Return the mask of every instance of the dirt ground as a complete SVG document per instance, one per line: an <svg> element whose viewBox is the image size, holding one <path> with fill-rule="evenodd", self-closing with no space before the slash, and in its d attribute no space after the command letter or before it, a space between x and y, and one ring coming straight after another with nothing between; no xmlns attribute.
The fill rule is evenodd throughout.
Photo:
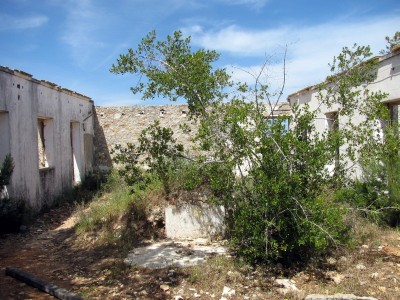
<svg viewBox="0 0 400 300"><path fill-rule="evenodd" d="M114 247L95 247L77 243L73 227L74 221L74 206L63 206L44 214L23 233L5 235L0 237L0 299L54 299L53 297L5 275L5 267L16 267L44 280L77 294L86 299L220 299L225 286L235 291L226 299L301 299L310 294L352 293L358 296L372 296L378 299L400 299L400 236L398 230L382 230L376 238L363 245L345 253L338 254L328 258L322 267L311 267L299 272L288 272L275 265L273 269L241 268L220 261L208 266L186 269L170 269L152 270L128 266L123 263L126 253ZM285 294L275 280L280 277L292 279L298 291Z"/></svg>

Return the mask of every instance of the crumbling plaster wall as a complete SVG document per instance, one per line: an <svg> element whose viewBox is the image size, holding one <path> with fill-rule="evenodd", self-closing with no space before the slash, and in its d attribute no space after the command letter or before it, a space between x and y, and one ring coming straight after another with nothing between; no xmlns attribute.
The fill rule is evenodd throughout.
<svg viewBox="0 0 400 300"><path fill-rule="evenodd" d="M31 75L21 71L0 67L0 120L1 131L0 158L0 163L9 152L14 160L15 166L10 185L6 187L10 198L26 200L33 210L39 210L45 205L51 205L55 198L63 192L72 188L74 184L74 173L79 172L82 180L92 165L89 155L85 154L84 140L93 140L93 102L87 97L60 87L52 83L35 79ZM42 139L45 144L48 165L44 167L39 164L40 156L40 124L39 120L43 120L43 130L47 132ZM75 134L75 151L73 151L71 140L71 122L78 125Z"/></svg>

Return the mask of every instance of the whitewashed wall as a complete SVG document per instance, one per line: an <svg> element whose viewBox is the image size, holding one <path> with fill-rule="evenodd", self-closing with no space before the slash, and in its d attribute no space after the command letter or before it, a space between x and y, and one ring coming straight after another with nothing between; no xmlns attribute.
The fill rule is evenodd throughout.
<svg viewBox="0 0 400 300"><path fill-rule="evenodd" d="M85 177L85 173L89 172L92 166L91 155L85 154L85 148L90 148L90 141L93 137L93 102L87 97L60 87L50 82L36 80L29 74L23 72L0 67L0 161L2 161L7 153L11 153L14 160L15 166L11 183L7 188L10 197L24 199L34 210L38 210L45 205L51 205L55 198L63 192L68 190ZM48 166L39 168L39 152L38 119L42 119L44 123L44 134ZM71 135L71 121L76 130ZM74 157L75 159L75 172L74 169Z"/></svg>
<svg viewBox="0 0 400 300"><path fill-rule="evenodd" d="M377 71L377 77L375 81L367 86L359 87L362 89L367 89L372 92L380 91L389 94L383 101L389 104L400 104L400 52L395 53L380 57L380 62ZM328 129L328 125L327 114L338 111L338 107L328 108L320 104L318 97L318 91L315 86L311 86L288 96L288 101L291 106L296 104L301 106L308 102L311 110L316 110L319 106L322 110L315 121L317 131L320 133ZM350 120L355 124L359 124L364 118L360 113ZM355 166L355 176L361 175L359 166ZM343 118L339 118L339 125L349 121ZM343 147L340 152L343 152Z"/></svg>

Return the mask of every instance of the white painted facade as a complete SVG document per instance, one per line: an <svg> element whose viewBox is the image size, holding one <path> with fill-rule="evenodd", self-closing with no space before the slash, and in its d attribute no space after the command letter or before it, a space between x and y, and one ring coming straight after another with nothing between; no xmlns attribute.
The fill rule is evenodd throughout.
<svg viewBox="0 0 400 300"><path fill-rule="evenodd" d="M0 163L9 152L13 156L15 166L10 185L6 187L9 198L25 200L34 211L38 211L45 205L51 205L55 198L79 183L84 179L86 174L92 170L93 144L93 101L89 98L46 81L35 80L32 75L0 66Z"/></svg>
<svg viewBox="0 0 400 300"><path fill-rule="evenodd" d="M362 89L367 89L371 92L376 92L380 91L388 94L388 96L383 100L391 110L395 110L397 115L397 108L400 104L400 51L386 55L379 58L379 64L377 68L377 76L374 82L368 85L360 87ZM301 106L307 103L310 107L310 110L315 111L320 106L320 112L315 121L317 132L321 133L332 128L332 119L340 107L334 107L328 108L320 103L318 96L318 90L315 86L311 86L292 94L288 96L288 101L291 107L292 107L296 104ZM352 124L359 124L365 117L360 114L351 119ZM348 121L342 115L339 119L339 126ZM359 166L355 166L355 174L359 176L360 172ZM380 123L377 119L377 130L380 130ZM334 166L327 166L329 170ZM343 149L340 150L342 153Z"/></svg>

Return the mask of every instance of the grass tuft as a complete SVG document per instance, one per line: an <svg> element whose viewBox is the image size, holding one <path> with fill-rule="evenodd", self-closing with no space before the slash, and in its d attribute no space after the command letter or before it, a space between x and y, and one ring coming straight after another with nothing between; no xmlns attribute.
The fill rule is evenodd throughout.
<svg viewBox="0 0 400 300"><path fill-rule="evenodd" d="M159 181L155 180L144 190L134 189L132 193L132 187L128 187L115 171L110 174L108 179L103 185L98 195L88 205L80 204L78 215L78 221L75 228L79 236L88 237L96 244L117 244L123 247L129 247L134 243L144 238L153 236L156 232L153 232L152 225L148 221L148 216L150 211L152 199L159 199L162 195L162 185Z"/></svg>

